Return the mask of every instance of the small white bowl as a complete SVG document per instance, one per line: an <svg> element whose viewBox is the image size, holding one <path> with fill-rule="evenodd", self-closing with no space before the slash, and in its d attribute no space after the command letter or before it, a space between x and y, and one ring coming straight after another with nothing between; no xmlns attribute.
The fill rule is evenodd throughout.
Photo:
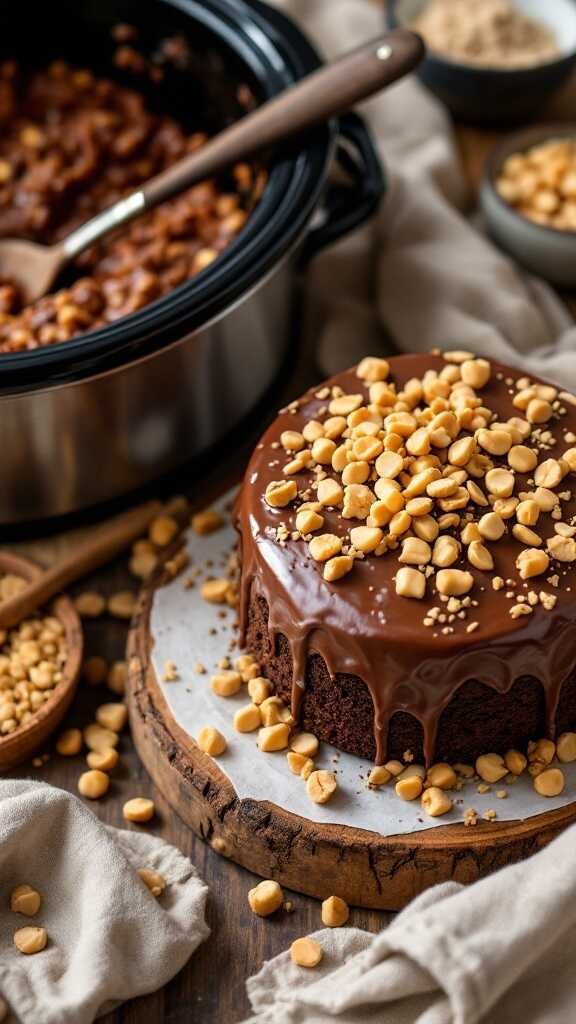
<svg viewBox="0 0 576 1024"><path fill-rule="evenodd" d="M516 153L523 153L533 146L552 139L568 137L576 139L576 126L564 123L535 126L508 136L492 153L487 162L481 187L480 202L488 230L495 242L521 265L531 272L558 286L576 287L576 231L561 229L539 224L525 217L503 199L496 190L496 181L500 177L503 165L507 158Z"/></svg>

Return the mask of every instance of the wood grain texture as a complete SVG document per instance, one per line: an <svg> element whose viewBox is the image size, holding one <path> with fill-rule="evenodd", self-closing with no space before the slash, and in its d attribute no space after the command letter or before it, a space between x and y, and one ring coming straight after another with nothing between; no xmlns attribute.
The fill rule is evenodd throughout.
<svg viewBox="0 0 576 1024"><path fill-rule="evenodd" d="M232 785L215 760L203 753L174 720L155 676L150 655L153 643L149 630L150 613L155 587L165 582L161 576L143 587L128 642L129 674L128 700L133 739L144 765L169 803L187 825L219 852L252 871L320 900L334 893L353 905L391 911L400 909L427 887L449 879L468 884L507 864L526 858L555 837L561 830L576 821L576 802L562 809L547 811L525 821L478 823L475 827L453 824L406 835L386 837L365 830L337 825L323 825L285 811L273 803L239 798Z"/></svg>

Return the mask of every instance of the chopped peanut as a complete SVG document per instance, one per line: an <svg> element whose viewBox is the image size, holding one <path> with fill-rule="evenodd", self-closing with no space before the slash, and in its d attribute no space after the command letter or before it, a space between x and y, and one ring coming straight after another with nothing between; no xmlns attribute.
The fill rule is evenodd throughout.
<svg viewBox="0 0 576 1024"><path fill-rule="evenodd" d="M311 773L307 780L306 787L308 795L312 801L319 804L323 804L329 801L337 789L337 785L336 778L333 772L322 770L316 770Z"/></svg>
<svg viewBox="0 0 576 1024"><path fill-rule="evenodd" d="M508 768L500 754L490 753L485 755L481 755L476 761L476 772L486 783L494 783L500 781L508 772Z"/></svg>
<svg viewBox="0 0 576 1024"><path fill-rule="evenodd" d="M562 771L557 768L547 768L534 777L533 782L534 788L538 794L547 797L554 797L560 795L565 787L565 777Z"/></svg>
<svg viewBox="0 0 576 1024"><path fill-rule="evenodd" d="M227 743L225 737L214 727L210 726L206 726L199 730L197 738L198 748L213 757L217 757L224 753L227 748Z"/></svg>
<svg viewBox="0 0 576 1024"><path fill-rule="evenodd" d="M440 816L449 812L453 808L453 803L446 793L443 788L433 785L423 791L421 798L421 805L426 814L432 817Z"/></svg>
<svg viewBox="0 0 576 1024"><path fill-rule="evenodd" d="M249 905L252 911L259 916L264 917L268 916L275 912L281 907L284 900L284 894L278 882L271 880L263 880L255 887L249 891L248 896Z"/></svg>
<svg viewBox="0 0 576 1024"><path fill-rule="evenodd" d="M261 751L266 752L273 752L285 749L288 745L290 729L288 724L280 723L260 728L258 736L258 745Z"/></svg>
<svg viewBox="0 0 576 1024"><path fill-rule="evenodd" d="M299 966L309 968L316 967L321 960L323 953L322 948L316 940L307 937L294 940L290 947L290 955L293 962Z"/></svg>
<svg viewBox="0 0 576 1024"><path fill-rule="evenodd" d="M340 927L346 923L349 917L349 908L346 902L338 896L330 896L322 902L321 912L322 922L326 927Z"/></svg>

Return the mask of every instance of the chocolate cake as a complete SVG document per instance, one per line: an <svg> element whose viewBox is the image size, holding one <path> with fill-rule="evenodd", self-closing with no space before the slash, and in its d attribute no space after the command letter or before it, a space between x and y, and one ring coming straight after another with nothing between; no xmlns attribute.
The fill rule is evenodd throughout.
<svg viewBox="0 0 576 1024"><path fill-rule="evenodd" d="M313 389L281 412L253 453L236 508L241 558L241 637L301 726L341 749L380 762L410 753L416 760L473 762L480 754L525 747L531 739L554 736L576 725L576 498L576 399L555 387L464 352L371 359Z"/></svg>

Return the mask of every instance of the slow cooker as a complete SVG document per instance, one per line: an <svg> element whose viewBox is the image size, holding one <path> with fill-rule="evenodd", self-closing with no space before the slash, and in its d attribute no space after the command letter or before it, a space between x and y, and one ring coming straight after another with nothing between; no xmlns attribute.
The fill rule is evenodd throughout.
<svg viewBox="0 0 576 1024"><path fill-rule="evenodd" d="M153 304L110 325L64 343L0 357L0 444L2 452L0 523L11 524L58 516L106 502L139 488L204 451L231 430L267 390L283 362L290 333L296 267L370 217L383 191L382 171L367 130L355 114L315 130L300 145L269 159L267 184L261 200L237 239L203 272ZM130 0L63 0L35 9L33 33L26 5L8 5L0 14L1 54L41 66L58 57L112 77L122 77L113 64L113 27L124 21L138 28L139 48L151 52L169 35L184 35L194 56L193 69L183 69L160 94L166 111L197 129L200 111L204 126L214 132L240 115L239 94L247 86L261 103L319 66L319 57L302 33L284 16L257 0L152 0L136 5ZM327 183L328 169L334 159L343 168L348 185Z"/></svg>

